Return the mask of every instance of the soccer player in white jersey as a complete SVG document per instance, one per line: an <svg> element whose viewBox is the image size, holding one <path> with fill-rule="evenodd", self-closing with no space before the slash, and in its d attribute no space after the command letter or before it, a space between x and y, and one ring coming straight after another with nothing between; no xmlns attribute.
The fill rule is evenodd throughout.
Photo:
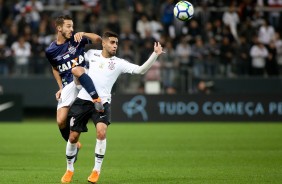
<svg viewBox="0 0 282 184"><path fill-rule="evenodd" d="M106 134L108 126L111 122L111 110L110 106L111 102L111 91L113 86L120 74L124 73L137 74L144 74L154 63L159 55L163 53L163 49L159 42L154 43L154 51L145 63L141 66L136 65L115 56L118 48L118 34L108 31L102 35L102 42L103 50L89 50L85 55L85 59L89 61L89 69L88 74L94 83L97 91L101 99L104 106L104 112L97 112L93 107L90 96L84 88L80 91L75 101L71 107L68 116L68 120L71 126L71 130L68 142L66 148L67 170L61 179L61 183L70 183L74 172L74 162L77 145L81 132L88 132L87 126L88 120L91 118L96 127L95 163L88 180L89 182L94 183L98 181L104 156L106 149Z"/></svg>

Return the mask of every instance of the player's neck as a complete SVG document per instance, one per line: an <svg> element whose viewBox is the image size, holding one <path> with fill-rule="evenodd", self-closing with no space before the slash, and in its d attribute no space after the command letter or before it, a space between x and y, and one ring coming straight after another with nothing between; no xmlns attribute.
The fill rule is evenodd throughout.
<svg viewBox="0 0 282 184"><path fill-rule="evenodd" d="M66 40L63 36L58 34L57 36L56 43L59 45L64 44Z"/></svg>
<svg viewBox="0 0 282 184"><path fill-rule="evenodd" d="M102 51L102 56L105 58L109 58L113 56L109 55L109 53L103 50Z"/></svg>

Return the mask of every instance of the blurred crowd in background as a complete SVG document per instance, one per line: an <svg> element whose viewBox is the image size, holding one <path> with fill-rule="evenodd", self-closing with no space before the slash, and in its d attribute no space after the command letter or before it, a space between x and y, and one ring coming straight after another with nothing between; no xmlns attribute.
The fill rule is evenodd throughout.
<svg viewBox="0 0 282 184"><path fill-rule="evenodd" d="M185 23L174 18L173 9L177 1L173 0L69 0L16 0L8 1L0 0L0 76L32 76L37 75L52 76L49 63L45 57L45 48L56 39L54 23L55 18L62 14L68 14L73 17L76 31L93 32L100 35L106 30L110 30L119 34L119 47L118 56L140 65L145 62L153 50L153 42L158 41L163 45L166 53L162 55L145 76L139 79L138 88L142 89L145 81L158 81L165 93L187 92L189 80L207 80L216 77L234 78L239 77L265 77L263 78L282 76L282 0L232 0L228 1L222 0L190 0L195 9L194 17ZM122 84L129 86L134 80L124 76Z"/></svg>

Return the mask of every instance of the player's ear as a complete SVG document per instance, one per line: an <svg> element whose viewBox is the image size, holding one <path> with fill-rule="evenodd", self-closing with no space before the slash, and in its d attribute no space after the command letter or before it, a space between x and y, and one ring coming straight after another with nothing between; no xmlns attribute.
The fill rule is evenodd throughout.
<svg viewBox="0 0 282 184"><path fill-rule="evenodd" d="M58 32L62 30L62 26L57 26L57 30Z"/></svg>

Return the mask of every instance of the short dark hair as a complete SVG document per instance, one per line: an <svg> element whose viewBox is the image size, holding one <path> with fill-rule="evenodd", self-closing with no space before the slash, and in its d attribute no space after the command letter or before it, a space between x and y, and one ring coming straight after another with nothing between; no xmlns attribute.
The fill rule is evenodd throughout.
<svg viewBox="0 0 282 184"><path fill-rule="evenodd" d="M58 16L56 19L55 24L56 28L58 26L62 26L64 24L64 20L72 20L71 16L67 15L60 15L62 16Z"/></svg>
<svg viewBox="0 0 282 184"><path fill-rule="evenodd" d="M105 39L110 37L114 37L118 38L118 34L114 32L110 31L105 31L103 34L102 38Z"/></svg>

